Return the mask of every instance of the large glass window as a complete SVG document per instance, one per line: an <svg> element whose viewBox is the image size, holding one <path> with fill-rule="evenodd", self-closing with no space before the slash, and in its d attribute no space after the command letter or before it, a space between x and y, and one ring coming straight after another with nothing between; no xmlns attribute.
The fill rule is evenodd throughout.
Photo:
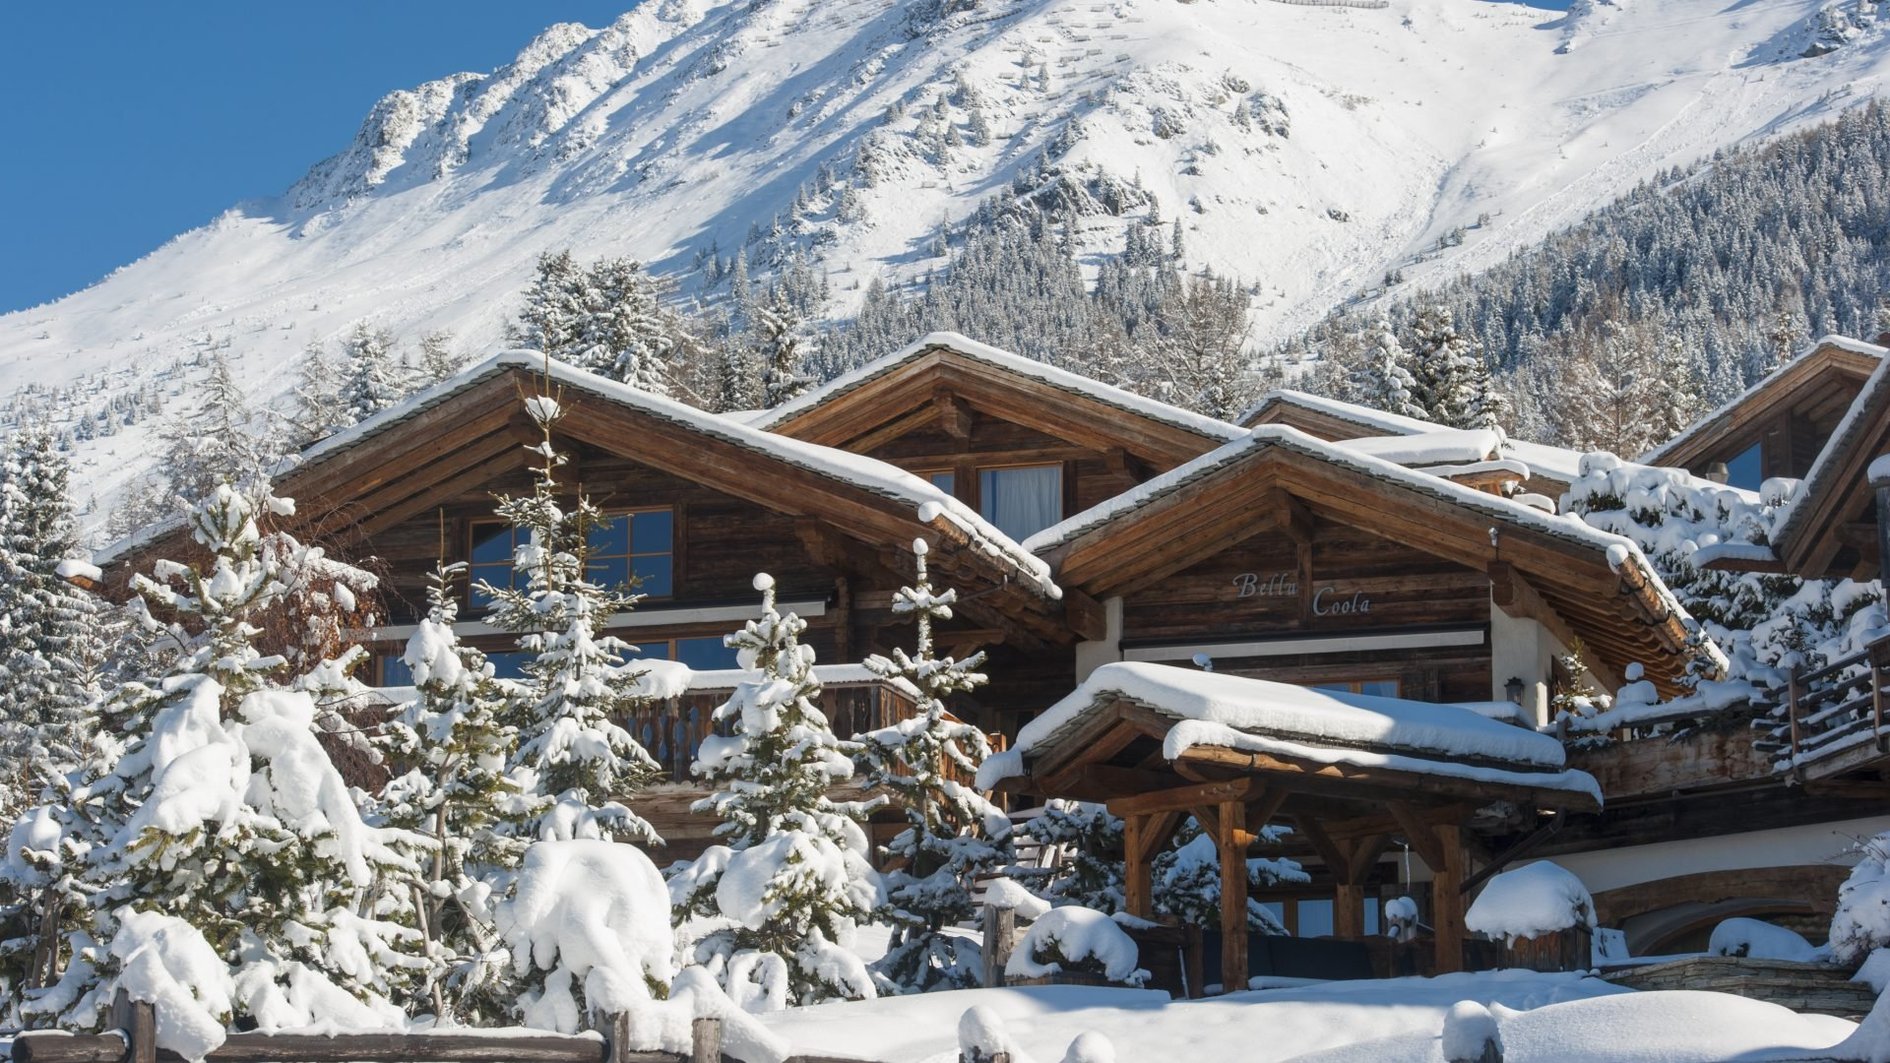
<svg viewBox="0 0 1890 1063"><path fill-rule="evenodd" d="M674 640L671 658L686 665L694 671L705 671L734 669L739 667L738 652L725 644L723 637L719 636L684 638Z"/></svg>
<svg viewBox="0 0 1890 1063"><path fill-rule="evenodd" d="M529 540L529 534L501 521L479 521L472 524L469 558L470 605L476 610L482 610L491 605L492 599L478 589L482 583L501 588L516 587L520 581L512 564L516 546Z"/></svg>
<svg viewBox="0 0 1890 1063"><path fill-rule="evenodd" d="M1755 491L1759 489L1763 481L1762 445L1756 442L1727 462L1727 484L1731 486Z"/></svg>
<svg viewBox="0 0 1890 1063"><path fill-rule="evenodd" d="M607 587L619 587L637 579L637 592L661 599L674 595L673 564L673 512L668 508L610 514L589 531L588 579ZM529 534L501 521L476 521L472 526L469 573L473 590L469 600L473 609L482 610L492 604L489 596L479 593L477 587L482 581L496 587L518 587L524 580L512 565L516 546L525 541Z"/></svg>
<svg viewBox="0 0 1890 1063"><path fill-rule="evenodd" d="M623 586L636 580L636 591L651 597L671 597L673 592L673 513L668 508L609 515L606 521L590 529L588 575L592 581L608 587Z"/></svg>
<svg viewBox="0 0 1890 1063"><path fill-rule="evenodd" d="M947 470L920 474L939 490L948 495L955 494L955 475L953 471Z"/></svg>
<svg viewBox="0 0 1890 1063"><path fill-rule="evenodd" d="M979 470L980 510L983 517L1013 539L1021 540L1060 521L1063 516L1062 466L1055 464L1048 465L993 468Z"/></svg>

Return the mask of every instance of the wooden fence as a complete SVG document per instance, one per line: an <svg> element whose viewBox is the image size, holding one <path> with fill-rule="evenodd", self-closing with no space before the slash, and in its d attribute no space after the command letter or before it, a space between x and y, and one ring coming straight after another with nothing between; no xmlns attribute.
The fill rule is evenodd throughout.
<svg viewBox="0 0 1890 1063"><path fill-rule="evenodd" d="M205 1063L725 1063L737 1063L722 1051L723 1030L720 1018L698 1017L693 1022L691 1051L687 1054L632 1049L630 1017L614 1016L603 1025L603 1037L549 1033L500 1034L488 1031L406 1033L393 1031L325 1035L231 1032L222 1044L205 1055ZM119 1029L100 1034L70 1034L58 1031L28 1031L14 1038L11 1056L13 1063L181 1063L181 1057L157 1047L155 1011L151 1004L119 1001L115 1008ZM786 1063L872 1063L843 1057L789 1056Z"/></svg>

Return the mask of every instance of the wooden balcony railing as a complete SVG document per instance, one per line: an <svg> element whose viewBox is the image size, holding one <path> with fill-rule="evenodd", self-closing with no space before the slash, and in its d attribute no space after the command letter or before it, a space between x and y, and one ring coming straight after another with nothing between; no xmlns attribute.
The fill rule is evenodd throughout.
<svg viewBox="0 0 1890 1063"><path fill-rule="evenodd" d="M728 733L726 727L718 728L713 719L714 709L728 699L733 687L700 687L675 698L659 701L626 724L633 736L661 764L663 781L686 784L696 782L690 770L703 740L713 733ZM912 718L916 708L912 700L880 679L825 683L818 703L834 733L843 739ZM1006 737L999 732L986 734L994 752L1009 747ZM974 782L968 775L950 767L946 775L968 786Z"/></svg>
<svg viewBox="0 0 1890 1063"><path fill-rule="evenodd" d="M1759 747L1780 756L1781 768L1788 768L1802 780L1808 766L1869 743L1878 754L1890 752L1890 735L1885 729L1887 686L1890 681L1890 639L1881 639L1862 651L1809 671L1794 670L1789 679L1785 701L1778 712L1768 740L1762 739Z"/></svg>

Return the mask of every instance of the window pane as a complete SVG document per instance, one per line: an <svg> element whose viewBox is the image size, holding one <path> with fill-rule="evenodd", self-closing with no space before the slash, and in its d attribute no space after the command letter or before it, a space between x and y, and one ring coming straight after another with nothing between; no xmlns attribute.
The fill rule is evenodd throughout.
<svg viewBox="0 0 1890 1063"><path fill-rule="evenodd" d="M600 556L625 555L628 551L631 518L629 514L618 514L590 527L588 535L588 545L592 555Z"/></svg>
<svg viewBox="0 0 1890 1063"><path fill-rule="evenodd" d="M1303 937L1330 936L1333 932L1333 901L1325 899L1301 899L1298 903L1298 936Z"/></svg>
<svg viewBox="0 0 1890 1063"><path fill-rule="evenodd" d="M1757 491L1763 483L1761 443L1754 443L1727 463L1728 473L1727 482L1731 486Z"/></svg>
<svg viewBox="0 0 1890 1063"><path fill-rule="evenodd" d="M670 660L675 659L672 653L672 644L667 640L656 640L646 643L641 643L628 646L623 655L626 661L651 660Z"/></svg>
<svg viewBox="0 0 1890 1063"><path fill-rule="evenodd" d="M627 583L629 576L629 562L624 556L615 557L594 557L587 564L587 575L591 582L606 588L615 588Z"/></svg>
<svg viewBox="0 0 1890 1063"><path fill-rule="evenodd" d="M697 671L732 669L739 667L736 650L725 645L722 636L678 639L675 643L676 650L675 659Z"/></svg>
<svg viewBox="0 0 1890 1063"><path fill-rule="evenodd" d="M1399 681L1395 679L1365 680L1358 684L1358 692L1367 695L1395 698L1399 696Z"/></svg>
<svg viewBox="0 0 1890 1063"><path fill-rule="evenodd" d="M379 676L378 685L385 687L413 686L414 682L412 671L403 660L404 653L379 655Z"/></svg>
<svg viewBox="0 0 1890 1063"><path fill-rule="evenodd" d="M1368 935L1376 935L1380 933L1380 911L1381 903L1376 897L1366 897L1364 904L1364 932Z"/></svg>
<svg viewBox="0 0 1890 1063"><path fill-rule="evenodd" d="M639 581L635 589L640 593L654 597L667 597L672 595L672 559L667 554L633 558L634 571Z"/></svg>
<svg viewBox="0 0 1890 1063"><path fill-rule="evenodd" d="M980 470L981 515L1011 538L1020 540L1062 520L1061 465L1040 466Z"/></svg>
<svg viewBox="0 0 1890 1063"><path fill-rule="evenodd" d="M947 494L953 494L955 490L955 474L949 471L931 473L927 475L928 480L941 491Z"/></svg>
<svg viewBox="0 0 1890 1063"><path fill-rule="evenodd" d="M494 667L495 675L499 678L518 679L524 676L523 666L533 658L533 654L520 650L488 652L487 657Z"/></svg>
<svg viewBox="0 0 1890 1063"><path fill-rule="evenodd" d="M497 563L503 563L509 566L513 553L513 529L507 524L491 522L480 522L472 525L472 539L471 560L474 565Z"/></svg>
<svg viewBox="0 0 1890 1063"><path fill-rule="evenodd" d="M673 516L669 509L635 513L631 529L631 552L639 554L672 552Z"/></svg>

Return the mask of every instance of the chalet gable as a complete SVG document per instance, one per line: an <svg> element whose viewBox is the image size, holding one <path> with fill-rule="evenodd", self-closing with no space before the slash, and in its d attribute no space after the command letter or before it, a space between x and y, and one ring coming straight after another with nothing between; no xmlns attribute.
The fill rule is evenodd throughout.
<svg viewBox="0 0 1890 1063"><path fill-rule="evenodd" d="M1873 468L1880 455L1890 452L1890 361L1881 360L1855 397L1785 508L1778 514L1772 546L1783 569L1807 578L1876 578L1881 572ZM1880 467L1876 479L1883 480Z"/></svg>
<svg viewBox="0 0 1890 1063"><path fill-rule="evenodd" d="M962 437L973 414L1001 419L1090 449L1165 471L1243 433L1236 426L1119 389L1058 368L973 341L953 332L930 333L902 350L873 361L767 413L754 426L790 437L863 453L925 427Z"/></svg>
<svg viewBox="0 0 1890 1063"><path fill-rule="evenodd" d="M1276 389L1268 392L1238 418L1240 426L1251 428L1266 424L1286 425L1322 440L1337 441L1374 436L1411 435L1437 431L1441 426L1434 423L1292 389Z"/></svg>
<svg viewBox="0 0 1890 1063"><path fill-rule="evenodd" d="M1682 468L1704 477L1715 465L1726 464L1732 485L1755 490L1765 478L1805 476L1886 354L1886 348L1837 335L1819 338L1809 351L1761 380L1671 440L1641 455L1639 463Z"/></svg>
<svg viewBox="0 0 1890 1063"><path fill-rule="evenodd" d="M1031 537L1025 545L1051 563L1058 582L1100 600L1134 594L1263 533L1288 539L1300 546L1296 594L1314 592L1308 570L1329 525L1364 532L1469 571L1479 582L1484 610L1492 603L1510 615L1536 620L1567 646L1580 639L1603 680L1618 679L1630 663L1641 662L1660 686L1673 690L1697 652L1724 666L1715 648L1699 649L1693 622L1635 546L1617 536L1280 426L1262 426L1245 439L1229 444L1105 504Z"/></svg>
<svg viewBox="0 0 1890 1063"><path fill-rule="evenodd" d="M479 494L525 467L537 438L520 398L549 389L565 408L556 433L596 454L649 467L783 517L807 555L830 564L870 563L896 573L910 571L913 540L922 537L934 541L932 561L941 576L978 596L965 613L1025 640L1066 641L1083 626L1041 562L958 501L923 480L876 460L761 431L606 379L527 351L505 352L311 447L277 477L277 493L297 500L299 532L316 533L349 549L469 494ZM113 562L134 567L182 533L173 523L115 551ZM584 483L583 460L572 471L573 484Z"/></svg>

